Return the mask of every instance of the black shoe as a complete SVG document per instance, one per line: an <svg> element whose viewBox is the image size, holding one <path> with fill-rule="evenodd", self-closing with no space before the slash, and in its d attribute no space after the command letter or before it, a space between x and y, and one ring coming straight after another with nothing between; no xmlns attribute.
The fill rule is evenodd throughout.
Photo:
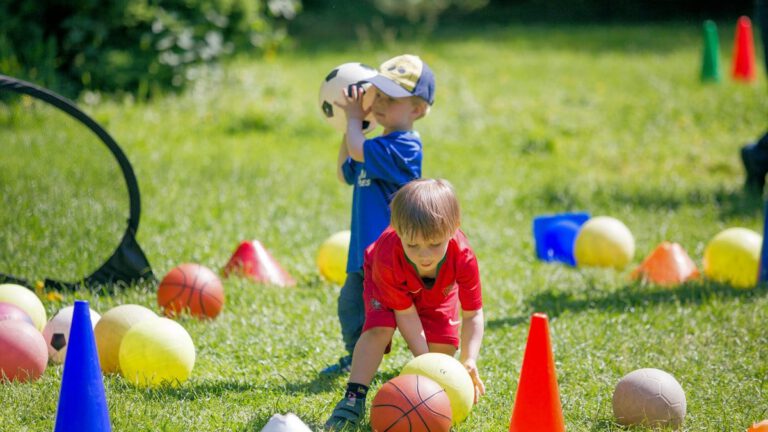
<svg viewBox="0 0 768 432"><path fill-rule="evenodd" d="M341 431L358 425L364 419L365 405L365 399L346 397L337 403L331 416L324 425L324 431Z"/></svg>
<svg viewBox="0 0 768 432"><path fill-rule="evenodd" d="M765 167L760 167L752 154L755 145L747 145L742 147L740 152L741 158L746 174L746 178L744 188L746 192L758 195L762 195L765 184Z"/></svg>
<svg viewBox="0 0 768 432"><path fill-rule="evenodd" d="M330 365L322 370L321 369L320 375L326 376L343 374L347 374L351 371L352 357L351 355L346 355L348 356L341 357L337 363Z"/></svg>

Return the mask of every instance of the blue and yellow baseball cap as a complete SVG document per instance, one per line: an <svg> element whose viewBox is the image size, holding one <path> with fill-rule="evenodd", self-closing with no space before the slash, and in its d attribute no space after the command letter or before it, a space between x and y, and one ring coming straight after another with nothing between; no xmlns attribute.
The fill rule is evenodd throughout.
<svg viewBox="0 0 768 432"><path fill-rule="evenodd" d="M393 58L382 63L376 76L365 80L375 86L381 91L389 96L397 98L417 96L423 99L431 105L434 103L435 81L432 71L417 55L404 54Z"/></svg>

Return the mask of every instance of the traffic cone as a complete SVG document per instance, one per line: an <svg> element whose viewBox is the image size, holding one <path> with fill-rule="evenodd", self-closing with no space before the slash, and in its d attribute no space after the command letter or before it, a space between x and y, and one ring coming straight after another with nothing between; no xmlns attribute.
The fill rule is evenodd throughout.
<svg viewBox="0 0 768 432"><path fill-rule="evenodd" d="M279 264L258 240L242 241L226 265L223 271L224 276L227 277L233 273L238 275L247 277L255 282L266 283L282 286L293 286L296 282Z"/></svg>
<svg viewBox="0 0 768 432"><path fill-rule="evenodd" d="M701 74L701 82L720 82L722 78L720 67L719 54L720 53L717 27L714 21L708 20L704 22L703 29L704 47Z"/></svg>
<svg viewBox="0 0 768 432"><path fill-rule="evenodd" d="M751 22L747 16L741 16L738 20L736 31L734 50L733 67L732 73L733 79L747 82L754 81L756 74L754 52L754 45L752 33Z"/></svg>
<svg viewBox="0 0 768 432"><path fill-rule="evenodd" d="M102 377L90 315L88 301L79 300L75 302L62 378L54 432L100 432L111 431L110 423Z"/></svg>
<svg viewBox="0 0 768 432"><path fill-rule="evenodd" d="M764 420L758 423L754 423L750 428L748 428L747 432L768 432L768 420Z"/></svg>
<svg viewBox="0 0 768 432"><path fill-rule="evenodd" d="M635 280L640 279L644 281L660 285L673 286L695 278L699 276L699 272L697 267L680 244L664 241L650 254L643 261L632 273L630 277Z"/></svg>
<svg viewBox="0 0 768 432"><path fill-rule="evenodd" d="M540 313L533 313L519 381L509 429L509 432L565 432L564 422L559 395L554 359L551 348L547 315Z"/></svg>

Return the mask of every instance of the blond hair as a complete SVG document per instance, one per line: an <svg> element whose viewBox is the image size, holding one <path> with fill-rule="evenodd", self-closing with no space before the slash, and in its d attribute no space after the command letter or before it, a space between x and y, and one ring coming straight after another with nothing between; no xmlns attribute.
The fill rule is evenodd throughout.
<svg viewBox="0 0 768 432"><path fill-rule="evenodd" d="M440 239L452 236L460 226L460 208L453 187L447 180L439 179L418 179L410 182L401 188L395 195L391 204L391 224L401 239L410 239L420 235L424 240Z"/></svg>

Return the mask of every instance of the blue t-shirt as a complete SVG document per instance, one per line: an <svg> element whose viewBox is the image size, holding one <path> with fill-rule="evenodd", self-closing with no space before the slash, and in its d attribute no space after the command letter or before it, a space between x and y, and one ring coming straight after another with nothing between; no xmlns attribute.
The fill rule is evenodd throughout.
<svg viewBox="0 0 768 432"><path fill-rule="evenodd" d="M351 222L351 234L347 266L347 273L361 271L363 266L363 257L365 249L378 238L390 223L390 210L389 205L395 192L408 182L421 177L422 153L422 142L416 131L396 131L389 134L366 140L363 146L364 162L358 162L349 157L342 166L343 175L347 184L354 185Z"/></svg>

